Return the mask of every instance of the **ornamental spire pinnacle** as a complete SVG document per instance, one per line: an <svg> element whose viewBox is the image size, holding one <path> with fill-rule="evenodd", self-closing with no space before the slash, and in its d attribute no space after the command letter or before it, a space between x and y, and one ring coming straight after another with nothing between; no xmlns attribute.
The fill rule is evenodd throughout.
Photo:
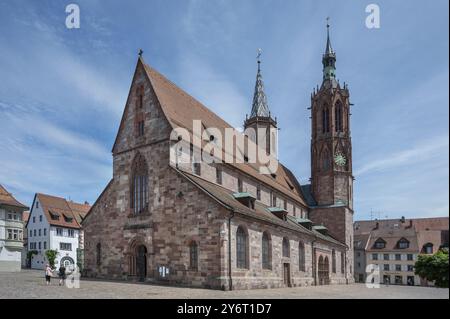
<svg viewBox="0 0 450 319"><path fill-rule="evenodd" d="M264 85L261 73L261 56L262 50L258 49L257 59L258 67L256 81L254 94L252 108L250 118L257 117L270 117L270 113L267 101L267 98L264 91Z"/></svg>
<svg viewBox="0 0 450 319"><path fill-rule="evenodd" d="M334 53L331 44L329 30L330 27L329 22L330 18L328 16L327 19L327 40L325 54L330 54Z"/></svg>
<svg viewBox="0 0 450 319"><path fill-rule="evenodd" d="M330 26L329 22L330 18L328 16L327 19L327 40L325 54L324 52L322 60L323 68L323 81L331 79L335 80L335 72L336 70L335 65L336 59L336 55L332 48L331 44L330 35L330 31L329 33Z"/></svg>

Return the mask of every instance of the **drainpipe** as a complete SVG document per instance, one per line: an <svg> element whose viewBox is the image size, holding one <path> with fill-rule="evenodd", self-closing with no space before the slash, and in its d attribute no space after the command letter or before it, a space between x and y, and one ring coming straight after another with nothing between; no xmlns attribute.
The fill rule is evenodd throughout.
<svg viewBox="0 0 450 319"><path fill-rule="evenodd" d="M312 271L313 273L314 285L317 286L317 282L316 267L316 255L314 247L314 242L315 244L316 240L314 240L311 242L312 254Z"/></svg>
<svg viewBox="0 0 450 319"><path fill-rule="evenodd" d="M232 277L232 271L231 252L231 219L234 217L235 213L236 212L232 211L230 216L228 219L228 267L229 285L229 289L230 291L233 290Z"/></svg>

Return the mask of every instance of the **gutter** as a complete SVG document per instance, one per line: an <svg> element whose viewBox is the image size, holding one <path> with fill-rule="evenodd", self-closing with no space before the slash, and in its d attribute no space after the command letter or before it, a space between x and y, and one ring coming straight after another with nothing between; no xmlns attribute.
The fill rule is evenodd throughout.
<svg viewBox="0 0 450 319"><path fill-rule="evenodd" d="M314 247L314 243L318 240L314 239L315 240L311 241L312 254L312 269L314 281L314 285L317 286L317 282L316 265L316 255Z"/></svg>

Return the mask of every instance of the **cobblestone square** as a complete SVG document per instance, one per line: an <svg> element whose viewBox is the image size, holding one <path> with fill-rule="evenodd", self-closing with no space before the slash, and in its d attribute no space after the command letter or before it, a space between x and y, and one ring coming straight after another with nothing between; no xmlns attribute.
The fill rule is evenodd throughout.
<svg viewBox="0 0 450 319"><path fill-rule="evenodd" d="M442 289L426 287L390 286L382 286L377 289L367 289L364 284L341 285L272 289L224 291L163 286L151 284L88 280L81 280L79 289L70 289L64 286L58 286L58 278L53 278L50 286L45 286L44 271L28 270L23 270L17 273L0 273L0 299L20 298L21 299L34 298L57 299L91 299L95 298L118 299L140 298L171 299L261 299L269 298L280 299L306 299L315 298L329 299L333 298L350 299L376 299L380 298L397 299L449 299L449 289Z"/></svg>

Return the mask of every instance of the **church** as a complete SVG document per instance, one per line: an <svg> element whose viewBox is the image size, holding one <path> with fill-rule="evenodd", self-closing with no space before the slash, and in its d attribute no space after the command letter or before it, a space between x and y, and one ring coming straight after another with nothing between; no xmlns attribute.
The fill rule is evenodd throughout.
<svg viewBox="0 0 450 319"><path fill-rule="evenodd" d="M344 284L353 282L353 187L349 89L346 85L341 86L336 77L336 54L332 47L327 24L327 43L322 57L323 69L323 82L311 95L311 183L302 186L291 171L280 162L269 174L261 174L261 163L251 161L246 153L250 146L242 150L242 161L204 161L195 158L196 148L192 143L186 148L191 161L182 163L173 159L174 147L180 140L180 136L174 138L174 131L182 129L195 140L195 121L201 121L200 133L201 145L214 141L220 147L210 154L217 159L223 145L212 132L224 132L233 127L145 62L140 52L118 132L112 150L114 175L82 222L85 236L85 275L90 277L161 283L178 286L197 287L226 290ZM262 80L261 63L259 57L253 103L250 114L244 121L245 133L235 131L236 135L243 135L248 145L255 143L258 151L277 159L277 120L270 111ZM259 132L266 132L267 140L257 137ZM245 135L252 129L256 136Z"/></svg>

